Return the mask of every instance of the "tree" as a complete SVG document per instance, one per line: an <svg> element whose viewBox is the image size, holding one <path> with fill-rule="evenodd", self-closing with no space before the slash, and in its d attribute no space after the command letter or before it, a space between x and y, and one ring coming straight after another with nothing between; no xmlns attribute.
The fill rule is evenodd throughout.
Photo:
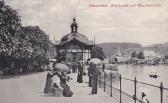
<svg viewBox="0 0 168 103"><path fill-rule="evenodd" d="M0 1L0 45L1 43L0 48L0 67L4 69L3 70L6 68L10 68L10 72L12 70L13 72L13 66L11 66L11 62L14 62L13 55L17 51L18 47L19 38L18 35L19 29L20 31L21 21L20 16L18 14L16 10L14 10L9 6L5 5L4 1Z"/></svg>
<svg viewBox="0 0 168 103"><path fill-rule="evenodd" d="M91 49L91 58L98 58L102 60L105 58L105 55L102 48L95 45L95 47L94 45Z"/></svg>
<svg viewBox="0 0 168 103"><path fill-rule="evenodd" d="M145 59L144 54L142 50L138 55L139 60L140 59L144 59L144 57Z"/></svg>
<svg viewBox="0 0 168 103"><path fill-rule="evenodd" d="M49 36L37 26L25 26L27 27L22 27L22 35L19 36L21 36L23 40L22 41L27 43L25 44L30 44L28 45L24 45L24 47L28 50L26 51L33 60L32 60L34 64L31 65L35 65L35 68L38 72L40 69L40 72L49 61Z"/></svg>
<svg viewBox="0 0 168 103"><path fill-rule="evenodd" d="M166 64L166 62L168 59L168 54L165 54L163 58L162 59Z"/></svg>
<svg viewBox="0 0 168 103"><path fill-rule="evenodd" d="M164 57L167 61L168 58L168 55L167 53Z"/></svg>
<svg viewBox="0 0 168 103"><path fill-rule="evenodd" d="M20 17L17 12L18 11L14 10L9 6L5 5L4 1L0 1L0 44L1 42L0 50L5 52L6 55L11 55L11 53L15 51L17 48L18 37L17 33L19 30L21 25L21 21Z"/></svg>
<svg viewBox="0 0 168 103"><path fill-rule="evenodd" d="M56 58L58 62L61 62L66 60L66 56L67 52L65 51L61 51L63 52L59 52L56 57Z"/></svg>
<svg viewBox="0 0 168 103"><path fill-rule="evenodd" d="M133 52L131 57L135 58L138 57L136 51Z"/></svg>
<svg viewBox="0 0 168 103"><path fill-rule="evenodd" d="M56 52L56 48L54 43L50 40L49 43L49 57L51 58L55 58L57 54Z"/></svg>
<svg viewBox="0 0 168 103"><path fill-rule="evenodd" d="M22 72L26 72L37 71L43 70L44 66L48 64L49 63L49 59L50 51L54 52L55 48L54 44L53 43L49 41L49 36L42 30L37 26L30 26L22 27L21 24L21 20L16 10L14 10L9 6L5 5L4 1L0 1L0 44L1 42L0 49L0 71L6 72L6 68L7 68L7 72L6 74L12 73L14 73L14 74L20 71L21 68L22 70Z"/></svg>

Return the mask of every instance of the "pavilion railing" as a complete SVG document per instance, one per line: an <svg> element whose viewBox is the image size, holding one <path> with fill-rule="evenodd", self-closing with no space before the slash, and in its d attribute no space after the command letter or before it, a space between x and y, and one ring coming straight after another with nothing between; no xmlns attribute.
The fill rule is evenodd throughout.
<svg viewBox="0 0 168 103"><path fill-rule="evenodd" d="M139 84L153 87L159 90L160 92L160 97L156 97L160 99L158 103L168 103L164 101L163 100L163 92L164 90L168 90L168 88L166 88L164 87L162 82L161 81L160 86L158 86L151 84L143 82L138 81L136 77L135 77L133 81L133 79L129 79L124 77L122 77L121 73L118 78L119 80L119 84L118 88L114 86L113 85L113 76L111 72L109 77L105 72L102 72L100 76L99 77L99 87L103 88L105 93L106 91L110 96L114 98L120 103L144 103L141 98L138 98L137 93L137 84ZM129 93L124 91L122 88L123 84L124 86L123 80L129 81L134 85L132 89L133 89L132 92L134 93L130 94ZM147 103L151 103L150 101Z"/></svg>

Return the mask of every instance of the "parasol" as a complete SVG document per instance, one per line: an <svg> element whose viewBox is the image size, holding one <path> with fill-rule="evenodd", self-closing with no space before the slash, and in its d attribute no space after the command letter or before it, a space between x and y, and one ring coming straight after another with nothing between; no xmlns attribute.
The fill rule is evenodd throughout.
<svg viewBox="0 0 168 103"><path fill-rule="evenodd" d="M100 59L96 58L93 58L89 61L91 62L97 65L97 64L101 64L102 61Z"/></svg>
<svg viewBox="0 0 168 103"><path fill-rule="evenodd" d="M66 65L71 66L73 64L71 62L67 62Z"/></svg>
<svg viewBox="0 0 168 103"><path fill-rule="evenodd" d="M54 70L57 70L63 72L64 71L68 71L66 72L70 71L68 66L65 64L61 63L57 63L54 67Z"/></svg>
<svg viewBox="0 0 168 103"><path fill-rule="evenodd" d="M51 59L48 61L53 62L58 61L55 59Z"/></svg>

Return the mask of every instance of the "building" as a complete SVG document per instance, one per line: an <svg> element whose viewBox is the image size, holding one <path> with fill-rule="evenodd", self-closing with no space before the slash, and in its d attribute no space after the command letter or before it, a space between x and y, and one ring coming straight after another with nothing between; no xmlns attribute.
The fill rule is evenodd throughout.
<svg viewBox="0 0 168 103"><path fill-rule="evenodd" d="M60 41L56 44L57 53L64 51L66 51L66 61L85 61L90 58L91 58L90 52L91 54L91 49L94 44L92 41L88 40L88 38L86 36L79 33L78 32L78 25L75 18L73 19L73 23L70 25L71 31L72 32L62 37Z"/></svg>
<svg viewBox="0 0 168 103"><path fill-rule="evenodd" d="M160 60L161 57L154 51L152 50L144 50L143 53L144 51L144 56L147 64L158 64Z"/></svg>

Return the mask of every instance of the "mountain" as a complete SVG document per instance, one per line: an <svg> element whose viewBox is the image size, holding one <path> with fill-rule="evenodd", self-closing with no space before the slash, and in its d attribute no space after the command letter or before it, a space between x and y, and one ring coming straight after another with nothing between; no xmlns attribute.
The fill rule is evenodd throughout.
<svg viewBox="0 0 168 103"><path fill-rule="evenodd" d="M153 50L160 54L160 55L165 56L163 55L168 55L168 42L164 42L166 43L158 44L154 44L143 48L146 50Z"/></svg>
<svg viewBox="0 0 168 103"><path fill-rule="evenodd" d="M121 54L123 56L131 56L132 52L134 51L138 52L143 50L143 48L140 44L136 43L129 43L123 42L125 43L114 42L110 42L112 43L104 43L98 44L98 46L103 48L104 54L105 52L106 57L112 57L110 56L120 55Z"/></svg>

